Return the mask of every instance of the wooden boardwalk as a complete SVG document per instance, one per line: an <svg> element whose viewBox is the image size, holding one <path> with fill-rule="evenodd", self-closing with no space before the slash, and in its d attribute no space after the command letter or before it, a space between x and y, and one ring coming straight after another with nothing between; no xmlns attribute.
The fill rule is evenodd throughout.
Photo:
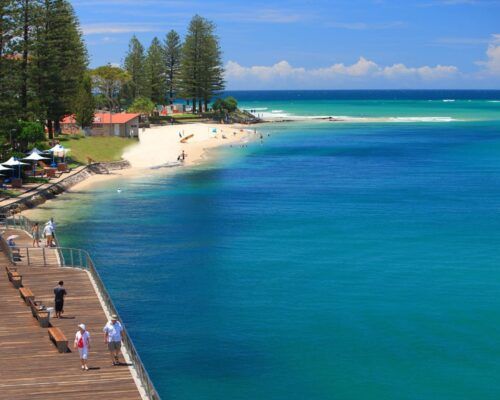
<svg viewBox="0 0 500 400"><path fill-rule="evenodd" d="M63 280L68 293L65 302L64 319L51 319L51 324L61 329L68 340L72 353L60 353L48 337L47 328L41 328L19 295L19 291L9 282L5 272L5 265L9 264L6 254L0 252L0 399L92 399L96 398L115 399L142 399L128 366L112 366L104 340L102 329L107 319L87 271L71 268L61 268L55 263L47 267L36 267L19 264L18 271L23 277L23 286L32 290L36 300L53 308L53 289L59 280ZM92 343L89 355L89 371L81 371L78 352L71 349L78 323L85 323L91 335ZM21 235L16 241L19 246L31 245L31 238L22 230L7 230L2 236L13 234Z"/></svg>

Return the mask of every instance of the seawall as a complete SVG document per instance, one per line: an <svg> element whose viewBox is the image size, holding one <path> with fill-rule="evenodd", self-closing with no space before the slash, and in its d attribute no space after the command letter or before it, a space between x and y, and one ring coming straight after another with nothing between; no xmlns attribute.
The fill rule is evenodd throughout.
<svg viewBox="0 0 500 400"><path fill-rule="evenodd" d="M40 190L35 190L32 195L24 197L7 205L0 208L0 214L4 215L8 214L12 215L37 206L44 203L49 200L66 191L78 183L83 181L96 174L108 174L112 171L120 170L130 168L130 162L123 160L119 161L106 163L97 163L89 164L79 171L51 185Z"/></svg>

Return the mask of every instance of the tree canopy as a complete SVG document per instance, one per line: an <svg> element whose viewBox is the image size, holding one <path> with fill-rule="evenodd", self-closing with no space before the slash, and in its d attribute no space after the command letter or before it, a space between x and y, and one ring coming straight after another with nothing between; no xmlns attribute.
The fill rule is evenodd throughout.
<svg viewBox="0 0 500 400"><path fill-rule="evenodd" d="M120 68L109 64L95 69L91 72L93 85L100 95L101 94L106 99L109 111L118 110L119 106L119 100L123 87L129 82L130 78L127 72Z"/></svg>
<svg viewBox="0 0 500 400"><path fill-rule="evenodd" d="M154 110L155 106L154 102L147 98L141 97L136 99L135 99L131 106L128 109L129 112L142 114L147 115L151 114Z"/></svg>

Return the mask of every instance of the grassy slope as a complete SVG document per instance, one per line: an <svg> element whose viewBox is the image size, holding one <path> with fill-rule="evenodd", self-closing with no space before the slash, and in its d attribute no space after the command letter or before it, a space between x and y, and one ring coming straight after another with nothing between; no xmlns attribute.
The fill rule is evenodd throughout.
<svg viewBox="0 0 500 400"><path fill-rule="evenodd" d="M99 161L103 162L120 160L125 148L133 144L138 143L136 139L113 137L71 137L66 140L61 140L61 144L71 149L70 156L74 161L85 164L87 163L87 157L91 158L95 161Z"/></svg>

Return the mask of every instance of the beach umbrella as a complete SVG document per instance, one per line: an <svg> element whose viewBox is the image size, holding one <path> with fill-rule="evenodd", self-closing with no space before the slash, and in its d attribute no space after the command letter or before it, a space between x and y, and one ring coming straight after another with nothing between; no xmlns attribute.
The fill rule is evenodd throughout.
<svg viewBox="0 0 500 400"><path fill-rule="evenodd" d="M8 242L15 239L19 238L19 235L10 235L10 236L6 238L7 243Z"/></svg>
<svg viewBox="0 0 500 400"><path fill-rule="evenodd" d="M29 164L21 162L14 157L11 157L7 162L1 163L4 165L9 166L13 166L11 167L17 166L19 175L18 176L20 179L21 171L21 165L29 165Z"/></svg>
<svg viewBox="0 0 500 400"><path fill-rule="evenodd" d="M37 154L40 155L44 153L45 152L38 149L36 147L32 149L29 153L29 155L33 154Z"/></svg>
<svg viewBox="0 0 500 400"><path fill-rule="evenodd" d="M52 159L54 165L54 156L63 157L64 160L65 156L70 150L59 144L58 144L56 145L50 149L48 151L52 153Z"/></svg>
<svg viewBox="0 0 500 400"><path fill-rule="evenodd" d="M23 160L32 161L33 161L33 176L35 176L36 170L36 165L38 161L42 160L46 160L49 158L41 156L40 153L33 152L27 157L23 158Z"/></svg>
<svg viewBox="0 0 500 400"><path fill-rule="evenodd" d="M3 171L12 170L12 168L9 168L4 166L0 164L0 171Z"/></svg>

